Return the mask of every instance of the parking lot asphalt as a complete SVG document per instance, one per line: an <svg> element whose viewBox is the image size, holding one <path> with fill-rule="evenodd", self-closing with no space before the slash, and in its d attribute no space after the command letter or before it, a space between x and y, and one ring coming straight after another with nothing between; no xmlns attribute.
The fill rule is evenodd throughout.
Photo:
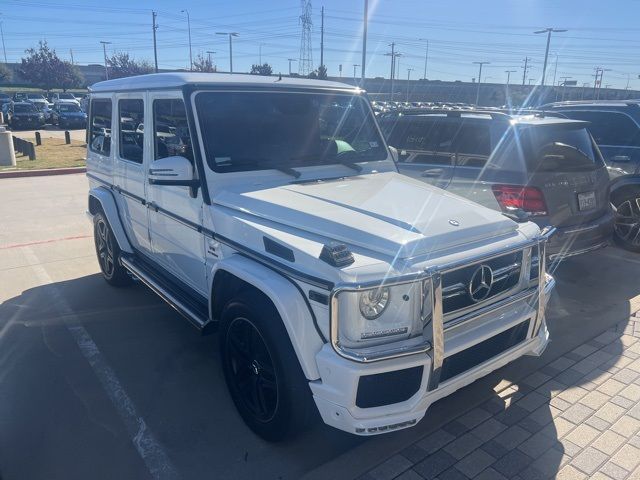
<svg viewBox="0 0 640 480"><path fill-rule="evenodd" d="M217 358L217 336L200 337L182 318L143 286L126 289L111 288L99 277L90 224L85 217L87 182L83 175L0 180L0 447L0 475L3 479L212 478L298 478L307 473L313 478L349 478L368 471L394 451L398 451L501 391L500 387L530 373L610 328L640 308L640 257L613 247L563 263L556 273L558 283L548 317L553 342L541 358L525 358L481 380L433 406L428 417L415 428L372 439L356 438L319 424L292 442L273 445L259 440L242 422L229 399Z"/></svg>

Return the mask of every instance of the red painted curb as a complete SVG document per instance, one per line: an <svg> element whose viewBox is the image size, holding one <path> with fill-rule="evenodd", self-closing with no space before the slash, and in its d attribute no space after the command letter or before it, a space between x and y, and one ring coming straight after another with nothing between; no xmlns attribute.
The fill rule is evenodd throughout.
<svg viewBox="0 0 640 480"><path fill-rule="evenodd" d="M68 168L49 169L43 170L21 170L2 172L0 170L0 179L5 178L13 178L28 177L41 176L62 175L67 174L86 173L86 167L70 167Z"/></svg>

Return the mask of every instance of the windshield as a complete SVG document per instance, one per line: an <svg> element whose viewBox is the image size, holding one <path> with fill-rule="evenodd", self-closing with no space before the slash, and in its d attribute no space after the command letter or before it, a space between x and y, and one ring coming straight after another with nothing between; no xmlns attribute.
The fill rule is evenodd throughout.
<svg viewBox="0 0 640 480"><path fill-rule="evenodd" d="M76 100L75 96L73 94L69 93L60 93L58 96L58 98L63 99Z"/></svg>
<svg viewBox="0 0 640 480"><path fill-rule="evenodd" d="M14 111L17 113L28 113L37 112L37 110L35 106L31 104L17 104L15 105L14 106Z"/></svg>
<svg viewBox="0 0 640 480"><path fill-rule="evenodd" d="M275 93L254 93L246 92L230 93L204 92L197 95L196 102L208 164L215 172L231 172L326 165L337 163L379 161L387 158L387 152L366 99L359 96L343 94Z"/></svg>
<svg viewBox="0 0 640 480"><path fill-rule="evenodd" d="M58 110L63 113L68 113L79 112L81 111L79 107L77 105L73 104L61 104L58 106Z"/></svg>
<svg viewBox="0 0 640 480"><path fill-rule="evenodd" d="M43 96L39 94L28 94L27 97L28 99L33 100L45 100Z"/></svg>

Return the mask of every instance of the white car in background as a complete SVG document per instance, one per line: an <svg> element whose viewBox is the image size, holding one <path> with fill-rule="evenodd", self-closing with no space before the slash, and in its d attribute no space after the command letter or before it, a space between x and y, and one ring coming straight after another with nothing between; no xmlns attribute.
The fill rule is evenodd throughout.
<svg viewBox="0 0 640 480"><path fill-rule="evenodd" d="M555 280L545 270L545 243L553 229L543 232L532 222L517 223L500 213L398 173L363 90L345 84L303 79L220 74L166 73L106 81L92 85L87 160L89 214L93 220L96 251L103 276L110 285L124 286L139 278L203 333L218 330L222 365L230 394L245 423L264 439L278 440L300 431L315 408L327 424L359 436L380 434L416 425L433 402L523 355L541 355L550 339L543 314ZM146 127L131 131L131 118ZM179 151L166 143L180 137Z"/></svg>

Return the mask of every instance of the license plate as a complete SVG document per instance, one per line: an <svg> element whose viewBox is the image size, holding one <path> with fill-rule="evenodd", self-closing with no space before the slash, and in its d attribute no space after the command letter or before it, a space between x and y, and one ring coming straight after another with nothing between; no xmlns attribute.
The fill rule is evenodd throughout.
<svg viewBox="0 0 640 480"><path fill-rule="evenodd" d="M586 192L584 193L579 193L578 198L579 210L582 211L596 208L596 197L595 192Z"/></svg>

